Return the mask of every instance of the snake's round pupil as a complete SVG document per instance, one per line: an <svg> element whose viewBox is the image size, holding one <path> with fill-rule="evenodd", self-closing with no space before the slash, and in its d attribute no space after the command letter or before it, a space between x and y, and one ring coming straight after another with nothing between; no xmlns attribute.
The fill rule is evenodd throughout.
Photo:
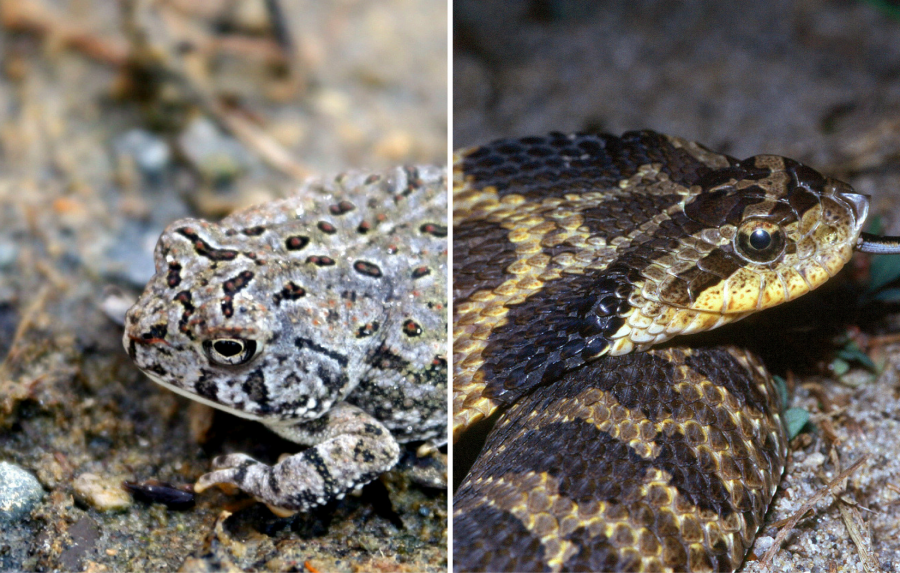
<svg viewBox="0 0 900 573"><path fill-rule="evenodd" d="M749 243L752 248L759 250L767 248L771 243L771 236L767 231L761 228L758 228L752 232L749 238Z"/></svg>
<svg viewBox="0 0 900 573"><path fill-rule="evenodd" d="M244 345L239 342L231 340L219 340L214 342L213 346L214 350L223 356L228 357L236 356L243 351Z"/></svg>

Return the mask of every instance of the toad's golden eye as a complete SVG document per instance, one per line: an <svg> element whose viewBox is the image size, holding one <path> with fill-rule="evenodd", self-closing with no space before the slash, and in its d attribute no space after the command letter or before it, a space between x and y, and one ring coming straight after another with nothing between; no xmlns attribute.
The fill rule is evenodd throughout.
<svg viewBox="0 0 900 573"><path fill-rule="evenodd" d="M734 238L735 251L741 256L751 262L760 263L770 263L780 258L784 252L786 243L785 233L781 226L768 220L760 218L751 218L741 223Z"/></svg>
<svg viewBox="0 0 900 573"><path fill-rule="evenodd" d="M203 347L209 359L212 363L224 366L235 366L247 363L258 353L257 341L237 338L221 338L204 341Z"/></svg>

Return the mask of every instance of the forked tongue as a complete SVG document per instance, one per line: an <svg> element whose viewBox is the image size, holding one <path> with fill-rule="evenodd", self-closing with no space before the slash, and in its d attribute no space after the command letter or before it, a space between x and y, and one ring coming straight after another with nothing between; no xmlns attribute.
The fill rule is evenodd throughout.
<svg viewBox="0 0 900 573"><path fill-rule="evenodd" d="M884 237L868 233L861 232L854 248L856 251L875 254L900 254L900 237L884 236ZM857 225L862 226L867 218L870 200L869 196L851 191L852 192L840 192L836 194L849 203L856 217Z"/></svg>
<svg viewBox="0 0 900 573"><path fill-rule="evenodd" d="M900 254L900 237L892 236L879 236L863 232L856 243L855 250L866 253L881 254Z"/></svg>

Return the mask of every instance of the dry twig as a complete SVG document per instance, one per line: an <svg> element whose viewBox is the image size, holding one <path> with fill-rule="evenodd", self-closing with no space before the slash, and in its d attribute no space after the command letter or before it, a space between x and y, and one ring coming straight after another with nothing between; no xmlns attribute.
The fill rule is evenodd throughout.
<svg viewBox="0 0 900 573"><path fill-rule="evenodd" d="M39 291L24 311L11 341L10 348L5 358L0 364L0 381L6 378L11 374L13 365L17 363L19 357L22 353L22 346L25 335L32 326L37 318L41 313L46 311L47 302L54 289L49 285L44 285Z"/></svg>
<svg viewBox="0 0 900 573"><path fill-rule="evenodd" d="M864 569L868 573L879 573L880 567L872 552L871 539L868 533L868 528L858 509L839 499L838 506L843 520L852 540L856 546Z"/></svg>
<svg viewBox="0 0 900 573"><path fill-rule="evenodd" d="M804 515L813 508L815 504L827 495L840 487L843 481L852 474L867 460L868 456L866 454L844 471L828 484L807 500L795 514L789 519L787 523L777 534L773 544L766 552L761 560L761 564L768 569L771 565L771 562L784 540Z"/></svg>
<svg viewBox="0 0 900 573"><path fill-rule="evenodd" d="M210 102L207 109L230 133L257 152L262 159L272 167L298 180L302 180L310 176L311 171L298 162L294 158L278 141L240 114L216 102Z"/></svg>
<svg viewBox="0 0 900 573"><path fill-rule="evenodd" d="M7 0L0 3L0 24L4 29L22 32L27 32L50 38L65 47L73 49L99 61L116 66L124 66L128 59L128 46L120 40L99 37L88 30L73 25L43 4L34 0Z"/></svg>
<svg viewBox="0 0 900 573"><path fill-rule="evenodd" d="M878 573L880 567L872 554L871 541L867 526L857 508L855 501L848 500L844 495L836 495L837 505L846 528L856 547L866 573ZM836 448L831 448L829 456L837 471L841 470L841 462ZM840 489L846 489L847 483L841 483Z"/></svg>
<svg viewBox="0 0 900 573"><path fill-rule="evenodd" d="M874 336L869 339L869 347L882 346L895 343L900 342L900 333L893 333L884 335Z"/></svg>
<svg viewBox="0 0 900 573"><path fill-rule="evenodd" d="M154 13L151 5L136 0L125 4L124 18L126 33L132 44L132 60L147 70L150 76L175 85L195 105L212 118L223 128L258 154L262 160L272 167L293 178L301 180L309 176L311 171L295 160L289 151L275 139L237 110L224 104L206 84L205 78L194 75L174 46L168 46L168 51L151 44L153 22L162 27L172 18L164 18L165 13ZM269 43L282 53L274 42Z"/></svg>

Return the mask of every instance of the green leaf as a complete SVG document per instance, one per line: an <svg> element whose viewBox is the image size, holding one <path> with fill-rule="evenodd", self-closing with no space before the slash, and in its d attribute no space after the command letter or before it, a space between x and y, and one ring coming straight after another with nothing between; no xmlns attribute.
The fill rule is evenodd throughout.
<svg viewBox="0 0 900 573"><path fill-rule="evenodd" d="M867 287L867 294L871 295L888 284L900 278L900 257L889 255L873 256L871 261L870 270L870 277Z"/></svg>
<svg viewBox="0 0 900 573"><path fill-rule="evenodd" d="M847 361L840 358L835 358L831 364L831 368L835 375L839 377L845 374L849 371L850 367Z"/></svg>
<svg viewBox="0 0 900 573"><path fill-rule="evenodd" d="M888 0L866 0L871 4L878 8L881 12L894 19L900 19L900 8L893 4Z"/></svg>
<svg viewBox="0 0 900 573"><path fill-rule="evenodd" d="M785 411L785 417L788 433L788 439L791 440L799 434L803 428L809 421L810 415L804 408L791 408Z"/></svg>
<svg viewBox="0 0 900 573"><path fill-rule="evenodd" d="M866 228L867 232L877 235L881 235L884 230L883 219L881 215L876 214L876 215L869 217L866 224Z"/></svg>
<svg viewBox="0 0 900 573"><path fill-rule="evenodd" d="M900 302L900 288L892 287L880 291L871 296L870 295L870 300L874 300L889 303L895 303Z"/></svg>
<svg viewBox="0 0 900 573"><path fill-rule="evenodd" d="M782 409L785 410L787 409L789 394L788 396L788 391L786 381L783 377L777 375L773 375L773 379L775 383L775 386L779 396Z"/></svg>
<svg viewBox="0 0 900 573"><path fill-rule="evenodd" d="M857 362L867 369L872 370L876 369L875 365L868 355L861 351L855 343L851 344L837 352L837 356L847 362Z"/></svg>

